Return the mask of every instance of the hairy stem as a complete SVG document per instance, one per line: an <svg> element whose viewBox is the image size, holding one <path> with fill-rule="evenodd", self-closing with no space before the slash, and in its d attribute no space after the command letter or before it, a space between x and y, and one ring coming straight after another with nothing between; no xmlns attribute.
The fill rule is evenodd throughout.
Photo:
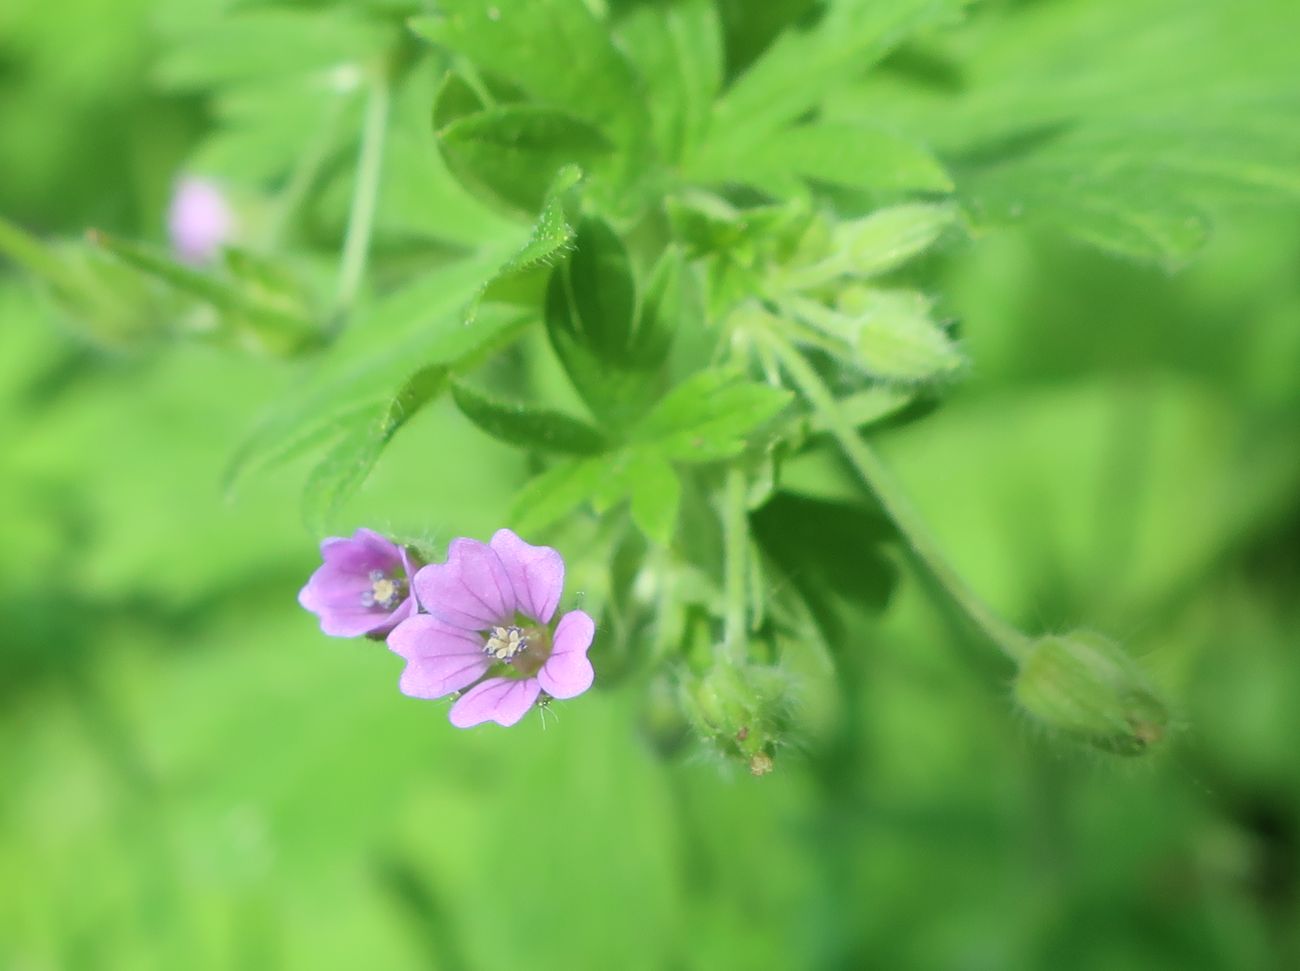
<svg viewBox="0 0 1300 971"><path fill-rule="evenodd" d="M1020 661L1031 643L1029 638L997 615L969 586L949 563L923 521L887 468L842 412L833 394L810 364L787 342L775 334L764 332L761 336L805 398L820 415L826 426L868 489L873 493L912 551L946 590L972 622L1012 660Z"/></svg>

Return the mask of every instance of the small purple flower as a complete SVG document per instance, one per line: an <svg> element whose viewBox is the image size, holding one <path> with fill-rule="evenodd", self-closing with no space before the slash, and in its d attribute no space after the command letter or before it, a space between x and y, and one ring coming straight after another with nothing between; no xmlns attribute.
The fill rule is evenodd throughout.
<svg viewBox="0 0 1300 971"><path fill-rule="evenodd" d="M187 175L179 180L174 190L168 213L168 228L172 247L179 259L192 264L202 264L211 261L225 243L229 241L234 231L234 217L225 197L216 184L208 180Z"/></svg>
<svg viewBox="0 0 1300 971"><path fill-rule="evenodd" d="M328 538L321 543L322 563L302 589L298 599L303 607L319 616L322 631L328 635L348 637L363 635L382 637L402 621L416 613L416 602L409 590L409 579L416 568L405 548L368 529L360 528L349 538Z"/></svg>
<svg viewBox="0 0 1300 971"><path fill-rule="evenodd" d="M565 565L557 550L527 544L507 528L496 531L488 545L465 537L451 542L446 563L426 565L415 574L414 587L420 603L428 613L410 617L397 626L387 639L390 648L408 661L398 687L411 697L432 699L469 688L454 704L449 715L452 724L463 729L490 720L507 727L518 722L539 699L570 699L588 690L595 676L587 654L594 635L594 621L585 612L574 610L563 615L553 630L549 626L561 598Z"/></svg>

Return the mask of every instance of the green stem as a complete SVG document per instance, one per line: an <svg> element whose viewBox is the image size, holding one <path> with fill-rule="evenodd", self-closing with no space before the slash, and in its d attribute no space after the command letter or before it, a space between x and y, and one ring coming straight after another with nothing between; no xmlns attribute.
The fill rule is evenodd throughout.
<svg viewBox="0 0 1300 971"><path fill-rule="evenodd" d="M290 223L315 181L335 139L345 104L352 99L339 94L326 109L319 129L295 164L285 185L275 202L268 238L269 247L273 249L279 246Z"/></svg>
<svg viewBox="0 0 1300 971"><path fill-rule="evenodd" d="M723 500L724 580L725 607L722 655L734 664L742 663L746 657L747 638L746 623L746 590L749 535L746 499L746 479L742 469L734 465L727 469Z"/></svg>
<svg viewBox="0 0 1300 971"><path fill-rule="evenodd" d="M887 468L840 409L833 394L809 363L788 343L774 334L765 331L761 337L779 360L803 395L820 415L826 426L869 490L874 494L913 552L935 577L974 624L1012 660L1021 660L1031 644L1029 638L997 615L967 584L949 563L921 518Z"/></svg>
<svg viewBox="0 0 1300 971"><path fill-rule="evenodd" d="M348 224L340 264L338 290L335 305L335 325L340 327L351 309L364 274L370 245L382 171L383 145L386 133L391 92L388 68L384 66L377 73L373 81L365 111L358 165Z"/></svg>

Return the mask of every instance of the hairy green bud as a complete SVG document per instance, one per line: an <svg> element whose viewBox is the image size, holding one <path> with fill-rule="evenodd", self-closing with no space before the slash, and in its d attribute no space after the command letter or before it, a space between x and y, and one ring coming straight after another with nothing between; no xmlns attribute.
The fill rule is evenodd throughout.
<svg viewBox="0 0 1300 971"><path fill-rule="evenodd" d="M1041 723L1107 751L1125 755L1139 755L1165 736L1169 715L1156 690L1133 659L1118 645L1095 632L1077 631L1069 634L1044 636L1032 644L1021 663L1014 690L1018 703Z"/></svg>
<svg viewBox="0 0 1300 971"><path fill-rule="evenodd" d="M789 673L777 668L750 664L742 666L720 663L700 677L692 678L682 683L682 706L697 735L724 756L744 763L753 775L760 776L773 771L775 751L788 740L790 728Z"/></svg>

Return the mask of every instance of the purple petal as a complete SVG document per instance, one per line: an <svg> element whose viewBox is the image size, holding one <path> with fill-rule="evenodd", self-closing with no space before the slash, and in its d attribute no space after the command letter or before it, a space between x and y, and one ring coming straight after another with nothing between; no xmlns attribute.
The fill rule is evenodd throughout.
<svg viewBox="0 0 1300 971"><path fill-rule="evenodd" d="M321 553L324 563L341 571L363 574L375 569L391 573L396 566L404 564L401 548L386 538L367 529L357 529L352 538L328 538L321 543Z"/></svg>
<svg viewBox="0 0 1300 971"><path fill-rule="evenodd" d="M468 686L485 674L490 665L490 659L484 654L482 638L462 629L451 627L429 615L417 614L399 624L388 637L388 648L409 661L398 684L402 693L415 698L438 698Z"/></svg>
<svg viewBox="0 0 1300 971"><path fill-rule="evenodd" d="M480 631L508 621L516 611L516 601L508 574L497 554L486 544L470 539L461 538L451 541L447 563L428 565L419 570L413 581L419 601L429 613L453 626L469 630Z"/></svg>
<svg viewBox="0 0 1300 971"><path fill-rule="evenodd" d="M563 559L554 548L529 545L509 529L500 529L493 536L489 544L501 561L508 575L521 612L543 624L549 623L559 602L563 587L565 568Z"/></svg>
<svg viewBox="0 0 1300 971"><path fill-rule="evenodd" d="M322 632L331 636L352 637L370 633L384 626L390 620L390 612L380 608L366 607L361 603L362 593L369 588L369 581L339 574L326 566L321 566L299 593L299 603L306 609L318 615Z"/></svg>
<svg viewBox="0 0 1300 971"><path fill-rule="evenodd" d="M567 613L560 619L553 636L553 651L537 674L537 679L548 694L558 699L572 698L588 690L594 680L594 672L587 653L594 636L594 620L583 611L576 610Z"/></svg>
<svg viewBox="0 0 1300 971"><path fill-rule="evenodd" d="M537 679L531 678L516 680L501 678L489 678L469 690L451 708L449 719L455 727L466 728L490 720L507 727L517 723L536 701L541 689Z"/></svg>

